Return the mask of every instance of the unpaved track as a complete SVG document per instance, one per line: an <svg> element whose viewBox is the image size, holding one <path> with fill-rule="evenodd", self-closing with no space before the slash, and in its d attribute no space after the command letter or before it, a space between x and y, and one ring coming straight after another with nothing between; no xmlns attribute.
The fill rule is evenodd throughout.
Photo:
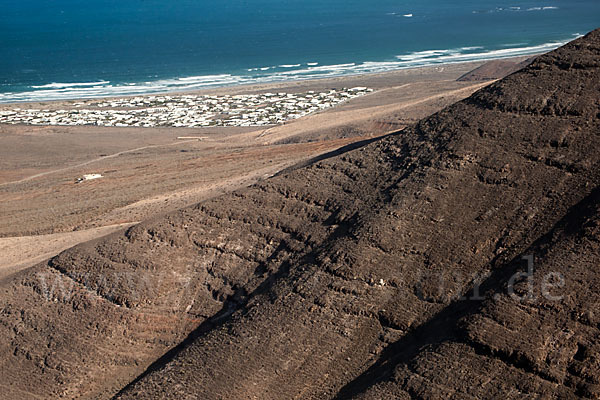
<svg viewBox="0 0 600 400"><path fill-rule="evenodd" d="M32 175L15 181L0 183L0 186L4 186L29 181L40 177L81 167L100 161L117 157L126 154L153 148L158 148L186 143L189 142L197 142L199 139L192 139L188 140L178 140L172 143L156 145L150 145L122 151L112 154L85 161L77 164Z"/></svg>

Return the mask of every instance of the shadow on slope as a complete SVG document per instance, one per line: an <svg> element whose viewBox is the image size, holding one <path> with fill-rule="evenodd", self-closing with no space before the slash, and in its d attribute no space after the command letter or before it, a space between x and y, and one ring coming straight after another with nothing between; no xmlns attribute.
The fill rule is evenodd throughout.
<svg viewBox="0 0 600 400"><path fill-rule="evenodd" d="M371 387L393 379L394 372L400 365L410 363L425 348L438 345L445 342L456 342L474 345L465 335L463 323L465 319L481 311L484 304L483 300L490 299L508 289L507 284L516 276L523 278L528 272L528 256L542 258L548 251L547 247L552 244L559 233L571 236L581 233L582 227L587 220L596 215L597 209L600 204L600 187L596 187L591 194L579 203L571 207L561 220L548 232L533 243L528 250L507 263L499 256L491 261L488 268L491 272L487 278L474 284L476 285L429 320L394 343L386 347L377 360L369 369L343 387L337 394L336 399L349 399L358 396ZM498 353L491 355L500 358L504 363L527 371L532 374L538 374L527 362L515 355ZM490 355L485 349L475 349L485 355ZM535 270L532 277L537 275Z"/></svg>

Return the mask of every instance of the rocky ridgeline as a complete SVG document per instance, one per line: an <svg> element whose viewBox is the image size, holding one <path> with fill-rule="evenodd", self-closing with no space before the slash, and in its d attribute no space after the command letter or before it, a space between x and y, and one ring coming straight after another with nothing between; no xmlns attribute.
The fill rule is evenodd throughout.
<svg viewBox="0 0 600 400"><path fill-rule="evenodd" d="M76 102L72 104L72 108L54 110L48 109L14 108L0 111L0 123L40 125L64 125L68 126L85 125L128 127L158 127L162 126L183 127L228 126L261 126L278 124L332 107L350 99L365 95L373 90L365 87L337 90L317 93L313 91L300 94L276 93L213 96L205 95L185 95L132 97L98 101Z"/></svg>

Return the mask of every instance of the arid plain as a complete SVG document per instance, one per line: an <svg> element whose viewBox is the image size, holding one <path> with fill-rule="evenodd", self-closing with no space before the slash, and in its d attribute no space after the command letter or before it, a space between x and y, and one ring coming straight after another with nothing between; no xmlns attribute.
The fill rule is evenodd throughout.
<svg viewBox="0 0 600 400"><path fill-rule="evenodd" d="M373 89L371 93L317 113L272 126L184 128L160 127L151 128L129 127L0 125L0 279L50 257L71 246L127 227L134 223L256 182L302 162L326 155L401 129L436 111L465 97L509 72L526 59L522 57L503 61L455 64L404 70L378 74L207 90L198 94L223 95L261 94L274 91L280 93L302 93L361 86ZM47 108L74 108L75 101L3 105L0 110ZM103 179L76 183L77 178L89 173L100 173Z"/></svg>

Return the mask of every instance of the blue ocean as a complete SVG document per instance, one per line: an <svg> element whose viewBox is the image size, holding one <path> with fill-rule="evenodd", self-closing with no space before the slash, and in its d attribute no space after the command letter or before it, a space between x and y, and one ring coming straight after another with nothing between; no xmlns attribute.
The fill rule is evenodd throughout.
<svg viewBox="0 0 600 400"><path fill-rule="evenodd" d="M182 90L192 90L216 86L315 78L389 70L434 64L506 57L548 51L600 25L600 0L586 0L299 0L3 0L0 18L0 102L81 98Z"/></svg>

